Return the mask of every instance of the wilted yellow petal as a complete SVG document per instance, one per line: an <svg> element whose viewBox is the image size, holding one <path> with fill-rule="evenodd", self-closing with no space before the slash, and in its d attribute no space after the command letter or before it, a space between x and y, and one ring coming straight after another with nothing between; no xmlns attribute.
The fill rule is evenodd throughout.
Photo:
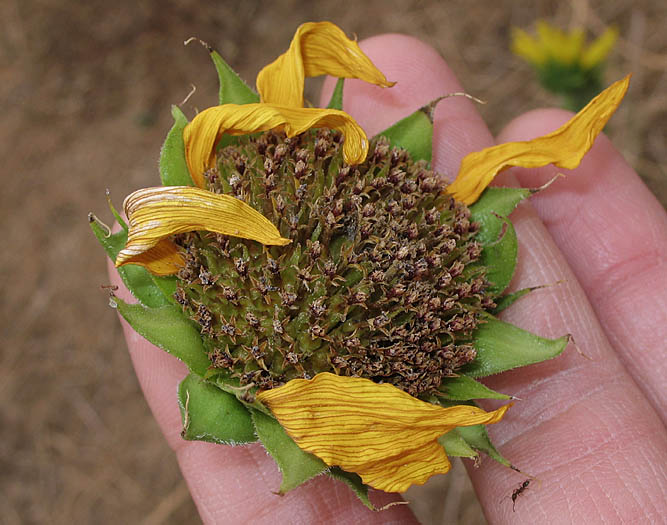
<svg viewBox="0 0 667 525"><path fill-rule="evenodd" d="M535 39L522 29L518 28L512 28L512 42L511 47L513 53L534 65L540 65L547 61L547 56L543 48Z"/></svg>
<svg viewBox="0 0 667 525"><path fill-rule="evenodd" d="M200 187L204 186L203 172L215 165L215 145L223 134L240 135L274 129L283 130L290 138L311 128L332 128L344 133L343 157L348 164L358 164L365 160L368 148L368 141L365 133L352 117L341 111L331 109L282 107L269 104L258 103L254 104L238 105L230 104L208 108L200 113L185 127L183 135L184 139L186 161L194 182Z"/></svg>
<svg viewBox="0 0 667 525"><path fill-rule="evenodd" d="M134 192L125 199L124 206L129 224L128 239L125 248L117 255L116 266L132 263L143 264L160 259L159 255L165 251L166 246L162 241L171 235L190 231L203 230L231 236L254 240L266 245L286 245L291 241L281 237L276 227L255 209L232 196L216 194L199 188L174 186L166 187L145 188Z"/></svg>
<svg viewBox="0 0 667 525"><path fill-rule="evenodd" d="M280 387L259 393L257 398L269 408L283 427L301 448L317 456L330 466L339 466L345 470L359 474L364 482L375 488L391 492L404 492L411 484L422 484L433 474L448 472L450 464L444 451L436 439L456 427L499 422L510 405L488 413L476 407L465 405L445 408L418 400L390 384L377 384L367 379L339 376L329 373L320 373L311 380L295 379Z"/></svg>
<svg viewBox="0 0 667 525"><path fill-rule="evenodd" d="M287 51L260 71L256 83L262 102L289 107L303 107L304 78L327 74L341 78L356 78L385 87L393 86L394 82L388 82L384 76L361 50L356 42L348 38L340 28L329 22L309 23L299 26Z"/></svg>
<svg viewBox="0 0 667 525"><path fill-rule="evenodd" d="M616 42L618 35L618 30L615 28L608 28L605 32L590 45L582 55L580 62L582 66L587 69L593 68L605 60Z"/></svg>
<svg viewBox="0 0 667 525"><path fill-rule="evenodd" d="M597 96L593 100L568 122L552 133L529 141L513 142L502 144L469 154L462 160L458 176L454 182L448 186L447 190L454 198L467 204L471 204L477 200L482 192L499 172L513 166L532 168L553 164L564 169L573 169L578 166L584 156L592 146L596 138L620 103L628 88L630 75L613 84Z"/></svg>

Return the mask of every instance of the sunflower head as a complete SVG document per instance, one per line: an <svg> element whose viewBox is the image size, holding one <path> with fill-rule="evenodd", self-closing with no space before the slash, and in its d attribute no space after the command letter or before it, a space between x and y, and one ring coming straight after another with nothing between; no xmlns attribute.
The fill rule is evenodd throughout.
<svg viewBox="0 0 667 525"><path fill-rule="evenodd" d="M394 385L415 396L437 393L443 380L476 358L471 336L482 312L495 306L480 258L483 246L474 239L480 225L472 220L469 208L440 189L437 176L424 161L414 162L406 151L394 148L384 136L373 140L367 161L352 167L343 161L341 133L320 129L289 139L282 133L268 132L219 150L216 168L206 172L206 187L213 193L233 196L261 212L291 243L286 246L265 247L256 242L205 232L192 232L176 238L186 261L178 274L179 282L176 296L188 316L200 325L212 364L210 378L219 373L237 378L241 385L252 385L252 391L276 387L296 378L309 378L326 371L347 376L358 376Z"/></svg>

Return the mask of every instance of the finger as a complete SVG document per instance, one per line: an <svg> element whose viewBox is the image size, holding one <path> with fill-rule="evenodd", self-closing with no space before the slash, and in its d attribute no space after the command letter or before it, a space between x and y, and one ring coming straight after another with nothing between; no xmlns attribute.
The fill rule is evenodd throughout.
<svg viewBox="0 0 667 525"><path fill-rule="evenodd" d="M520 258L514 287L553 283L565 278L566 285L543 290L516 304L508 316L517 324L541 335L554 337L570 333L595 361L588 361L571 350L556 360L505 374L491 382L504 391L526 400L513 407L502 423L490 428L505 455L522 468L539 477L541 490L531 492L531 498L512 515L511 505L501 505L521 478L510 470L485 460L482 468L471 473L489 521L514 519L532 522L537 514L548 520L555 516L611 521L641 515L657 516L662 502L666 440L657 416L615 356L582 290L539 219L529 205L524 205L512 216L520 239ZM410 102L402 102L382 91L362 85L358 91L354 82L346 83L344 107L370 133L386 127L386 114L394 118L407 114L437 92L460 89L450 70L439 60L424 64L419 46L400 36L399 45L392 45L393 36L372 39L364 49L389 78L400 71L391 69L393 61L406 66L418 81L404 84ZM492 144L489 133L467 100L450 99L439 105L434 132L434 151L444 153L433 157L436 170L452 173L462 155ZM627 500L628 478L633 482L633 499ZM660 471L661 486L655 487L656 468Z"/></svg>
<svg viewBox="0 0 667 525"><path fill-rule="evenodd" d="M182 425L177 399L178 385L187 374L187 369L182 363L148 342L122 321L128 347L142 390L153 413L169 444L176 453L180 467L202 519L206 523L382 523L387 519L402 523L413 523L414 518L408 508L402 505L389 508L381 513L371 511L362 505L347 486L324 475L314 479L282 496L277 495L281 477L275 463L259 444L234 447L183 440L180 436ZM129 301L133 299L110 262L109 271L112 283L118 286L117 296ZM380 507L401 499L396 495L373 491L372 501Z"/></svg>
<svg viewBox="0 0 667 525"><path fill-rule="evenodd" d="M667 417L667 391L664 387L664 379L667 375L667 361L665 354L667 333L667 213L606 137L601 136L578 168L557 181L545 191L535 196L531 202L581 284L614 348L638 385L663 419ZM498 137L501 142L532 139L558 127L569 118L570 114L559 110L539 110L521 116L508 125ZM552 166L533 170L516 171L521 185L537 187L551 179L559 171Z"/></svg>

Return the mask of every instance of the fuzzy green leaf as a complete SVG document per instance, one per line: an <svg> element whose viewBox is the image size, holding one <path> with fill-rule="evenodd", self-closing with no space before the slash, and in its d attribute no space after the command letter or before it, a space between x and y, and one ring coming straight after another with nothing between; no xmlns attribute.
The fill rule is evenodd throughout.
<svg viewBox="0 0 667 525"><path fill-rule="evenodd" d="M151 275L145 268L135 265L125 265L117 269L122 280L131 293L142 304L149 307L154 308L169 304L169 301L162 292L156 285ZM125 246L127 238L127 233L124 229L112 235L107 236L107 232L94 217L91 216L90 225L93 232L101 244L112 261L114 261L119 251Z"/></svg>
<svg viewBox="0 0 667 525"><path fill-rule="evenodd" d="M249 412L234 396L204 381L198 376L191 373L180 383L178 393L183 426L182 437L187 440L194 440L210 442L221 444L236 445L257 441L252 420Z"/></svg>
<svg viewBox="0 0 667 525"><path fill-rule="evenodd" d="M530 288L525 288L512 293L506 294L497 299L496 300L496 306L492 313L496 315L504 310L510 306L519 299L524 296L530 292L543 287L532 287Z"/></svg>
<svg viewBox="0 0 667 525"><path fill-rule="evenodd" d="M475 239L482 244L483 249L479 264L488 268L487 278L492 285L488 291L498 295L506 289L512 279L516 265L518 249L516 234L513 226L507 217L521 201L531 195L531 190L519 188L487 188L482 194L479 200L470 207L472 220L480 224L480 229Z"/></svg>
<svg viewBox="0 0 667 525"><path fill-rule="evenodd" d="M455 430L450 431L438 438L438 443L445 448L445 450L448 456L474 458L478 456L478 454Z"/></svg>
<svg viewBox="0 0 667 525"><path fill-rule="evenodd" d="M328 472L331 477L335 479L343 482L349 486L359 499L366 507L372 510L379 510L371 502L368 495L368 485L364 484L359 475L355 473L348 472L338 467L331 467Z"/></svg>
<svg viewBox="0 0 667 525"><path fill-rule="evenodd" d="M473 344L477 351L477 355L474 361L463 368L461 372L469 376L477 378L499 373L507 370L540 362L550 359L559 355L568 344L569 336L564 336L557 339L545 339L488 315L483 318L484 322L480 324L473 334Z"/></svg>
<svg viewBox="0 0 667 525"><path fill-rule="evenodd" d="M230 104L247 104L259 102L259 95L249 87L215 50L209 49L211 58L215 66L218 76L220 85L219 90L219 105Z"/></svg>
<svg viewBox="0 0 667 525"><path fill-rule="evenodd" d="M490 284L487 290L491 293L495 295L501 294L509 285L513 277L516 266L518 254L518 243L515 230L509 219L503 217L497 220L502 224L502 229L499 233L500 237L494 242L484 244L478 264L487 268L486 277Z"/></svg>
<svg viewBox="0 0 667 525"><path fill-rule="evenodd" d="M151 275L152 278L156 286L159 288L170 303L176 304L176 299L175 301L174 295L177 289L178 279L174 276L159 276Z"/></svg>
<svg viewBox="0 0 667 525"><path fill-rule="evenodd" d="M343 96L344 78L339 78L336 84L329 103L327 107L328 109L343 110Z"/></svg>
<svg viewBox="0 0 667 525"><path fill-rule="evenodd" d="M384 131L378 134L388 138L392 146L402 148L408 151L414 160L425 160L430 162L432 157L432 148L433 126L431 119L423 107L398 122L397 122Z"/></svg>
<svg viewBox="0 0 667 525"><path fill-rule="evenodd" d="M279 492L283 494L325 471L328 467L324 462L312 454L301 450L274 418L256 410L252 410L252 420L255 426L256 433L263 445L276 462L282 474L282 480Z"/></svg>
<svg viewBox="0 0 667 525"><path fill-rule="evenodd" d="M478 234L478 241L481 237L483 243L492 242L497 239L503 224L493 220L496 215L503 217L507 217L516 207L520 202L530 196L533 192L533 190L522 188L508 188L488 187L479 198L470 208L473 220L477 221L481 223L481 228Z"/></svg>
<svg viewBox="0 0 667 525"><path fill-rule="evenodd" d="M147 308L139 304L128 304L114 296L111 300L112 304L135 331L152 343L161 348L185 363L191 371L201 376L205 374L210 364L199 330L195 324L184 316L179 306L173 305L168 305L157 308Z"/></svg>
<svg viewBox="0 0 667 525"><path fill-rule="evenodd" d="M476 399L509 399L511 397L493 390L465 375L461 375L457 377L445 378L441 386L442 395L447 399L462 401Z"/></svg>
<svg viewBox="0 0 667 525"><path fill-rule="evenodd" d="M194 185L188 169L185 157L185 149L183 137L183 130L189 122L181 110L176 106L172 104L172 115L174 119L174 124L168 133L161 150L159 162L159 170L162 184L166 186L192 186Z"/></svg>
<svg viewBox="0 0 667 525"><path fill-rule="evenodd" d="M483 425L473 425L475 426L459 427L452 431L458 433L466 442L471 448L485 453L490 457L505 466L510 467L512 466L510 462L501 455L494 446L489 437L486 427Z"/></svg>

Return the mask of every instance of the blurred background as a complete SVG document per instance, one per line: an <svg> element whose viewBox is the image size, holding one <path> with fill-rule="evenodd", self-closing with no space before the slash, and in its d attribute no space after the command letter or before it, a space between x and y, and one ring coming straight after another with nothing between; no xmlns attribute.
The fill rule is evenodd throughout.
<svg viewBox="0 0 667 525"><path fill-rule="evenodd" d="M667 3L657 0L614 1L520 2L505 0L396 0L355 2L288 0L259 1L134 0L128 1L0 0L0 150L2 181L0 204L5 248L0 251L2 344L0 351L0 523L198 523L197 513L173 457L150 414L135 378L116 317L100 287L108 282L103 252L90 232L86 214L92 210L108 222L105 188L118 206L129 191L158 183L157 162L160 146L171 124L170 105L181 103L195 83L197 91L183 108L187 115L217 102L217 78L206 51L198 45L183 46L183 41L193 35L210 43L252 85L259 69L288 47L294 29L304 21L330 20L361 39L383 32L402 32L424 39L444 56L468 92L489 102L479 108L493 132L527 109L558 104L559 100L539 87L530 67L508 51L512 25L532 31L535 19L542 18L563 29L584 27L592 39L614 23L621 35L609 59L606 76L609 82L633 71L631 90L607 131L661 201L666 204L667 36ZM485 523L462 466L456 464L453 472L407 494L423 523ZM309 85L308 98L316 101L317 83Z"/></svg>

